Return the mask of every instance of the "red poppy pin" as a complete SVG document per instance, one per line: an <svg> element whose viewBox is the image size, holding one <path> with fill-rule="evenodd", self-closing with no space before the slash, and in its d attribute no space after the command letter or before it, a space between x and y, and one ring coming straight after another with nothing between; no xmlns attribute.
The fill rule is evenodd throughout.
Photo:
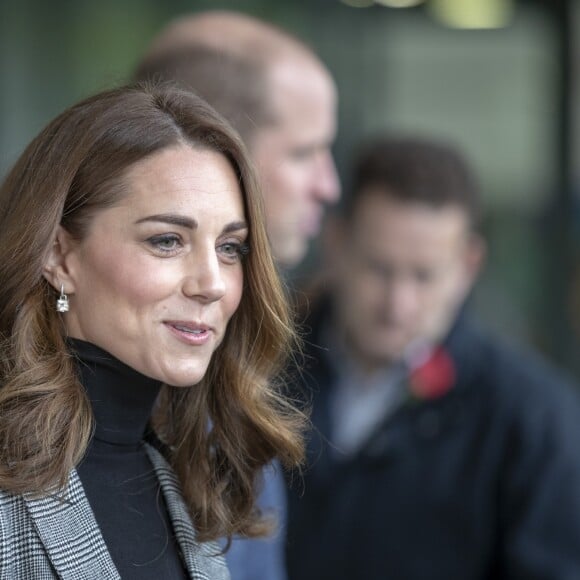
<svg viewBox="0 0 580 580"><path fill-rule="evenodd" d="M432 400L443 396L452 388L456 380L456 375L455 366L452 359L446 350L442 347L438 347L432 351L429 357L420 364L413 368L409 376L409 389L413 398L420 400Z"/></svg>

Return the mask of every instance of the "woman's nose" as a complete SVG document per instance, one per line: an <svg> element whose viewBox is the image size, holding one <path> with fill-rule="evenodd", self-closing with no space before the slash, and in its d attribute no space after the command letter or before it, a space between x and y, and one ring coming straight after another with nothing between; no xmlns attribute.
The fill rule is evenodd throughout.
<svg viewBox="0 0 580 580"><path fill-rule="evenodd" d="M226 288L221 264L214 247L201 253L197 252L193 259L189 261L183 283L183 293L190 298L195 298L204 302L212 302L218 300L224 296Z"/></svg>

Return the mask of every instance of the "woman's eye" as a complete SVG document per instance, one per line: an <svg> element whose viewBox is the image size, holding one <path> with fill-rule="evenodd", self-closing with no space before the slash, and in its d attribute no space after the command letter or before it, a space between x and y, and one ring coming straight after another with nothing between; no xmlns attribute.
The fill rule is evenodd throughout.
<svg viewBox="0 0 580 580"><path fill-rule="evenodd" d="M218 248L219 252L228 260L233 262L238 260L245 255L249 254L249 246L247 243L233 242L227 242L222 244Z"/></svg>
<svg viewBox="0 0 580 580"><path fill-rule="evenodd" d="M181 241L178 235L170 234L165 234L163 235L153 236L147 240L150 245L154 248L162 253L170 254L173 253L179 249L181 245Z"/></svg>

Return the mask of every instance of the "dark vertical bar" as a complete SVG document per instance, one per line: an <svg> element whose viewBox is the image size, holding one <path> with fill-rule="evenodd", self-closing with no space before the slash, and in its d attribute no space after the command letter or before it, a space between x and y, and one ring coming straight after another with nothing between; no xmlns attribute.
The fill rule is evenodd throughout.
<svg viewBox="0 0 580 580"><path fill-rule="evenodd" d="M555 89L555 96L557 108L555 160L557 171L557 178L548 228L550 234L546 261L548 265L546 283L549 289L546 295L546 300L552 303L544 305L544 310L548 316L547 325L550 336L550 351L557 361L571 369L574 365L575 340L570 321L569 308L569 295L573 268L574 250L573 245L574 207L572 174L573 121L572 110L572 29L570 0L553 0L546 3L546 9L552 12L556 33L556 61L557 65Z"/></svg>

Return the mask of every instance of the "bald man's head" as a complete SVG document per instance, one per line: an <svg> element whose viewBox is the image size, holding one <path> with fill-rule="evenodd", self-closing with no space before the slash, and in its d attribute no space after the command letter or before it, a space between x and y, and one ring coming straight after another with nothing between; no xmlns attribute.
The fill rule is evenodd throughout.
<svg viewBox="0 0 580 580"><path fill-rule="evenodd" d="M156 38L136 71L137 80L172 81L185 88L196 92L213 106L238 130L249 149L261 178L264 195L267 225L275 256L282 265L295 266L306 253L308 239L318 232L324 204L336 201L339 191L338 181L329 149L335 137L336 111L336 91L332 77L318 57L304 44L281 29L246 15L224 11L212 11L182 17L170 23Z"/></svg>
<svg viewBox="0 0 580 580"><path fill-rule="evenodd" d="M300 41L280 28L247 15L229 11L207 11L178 18L169 23L156 38L150 48L148 56L155 54L160 55L195 44L199 44L246 58L250 57L263 63L280 59L286 54L293 55L301 55L318 60L313 52Z"/></svg>
<svg viewBox="0 0 580 580"><path fill-rule="evenodd" d="M250 147L256 129L266 126L274 122L274 115L270 103L266 68L250 58L245 58L202 44L191 44L179 46L167 51L149 53L139 65L135 75L137 80L169 81L177 84L183 88L193 91L203 98L225 117L238 131L246 143Z"/></svg>
<svg viewBox="0 0 580 580"><path fill-rule="evenodd" d="M178 18L168 24L154 40L135 72L136 80L169 80L199 94L231 122L251 148L253 131L275 122L275 113L271 101L272 91L270 86L277 69L292 67L316 68L323 74L329 76L324 66L312 51L301 42L281 29L252 17L240 13L225 11L209 11Z"/></svg>

